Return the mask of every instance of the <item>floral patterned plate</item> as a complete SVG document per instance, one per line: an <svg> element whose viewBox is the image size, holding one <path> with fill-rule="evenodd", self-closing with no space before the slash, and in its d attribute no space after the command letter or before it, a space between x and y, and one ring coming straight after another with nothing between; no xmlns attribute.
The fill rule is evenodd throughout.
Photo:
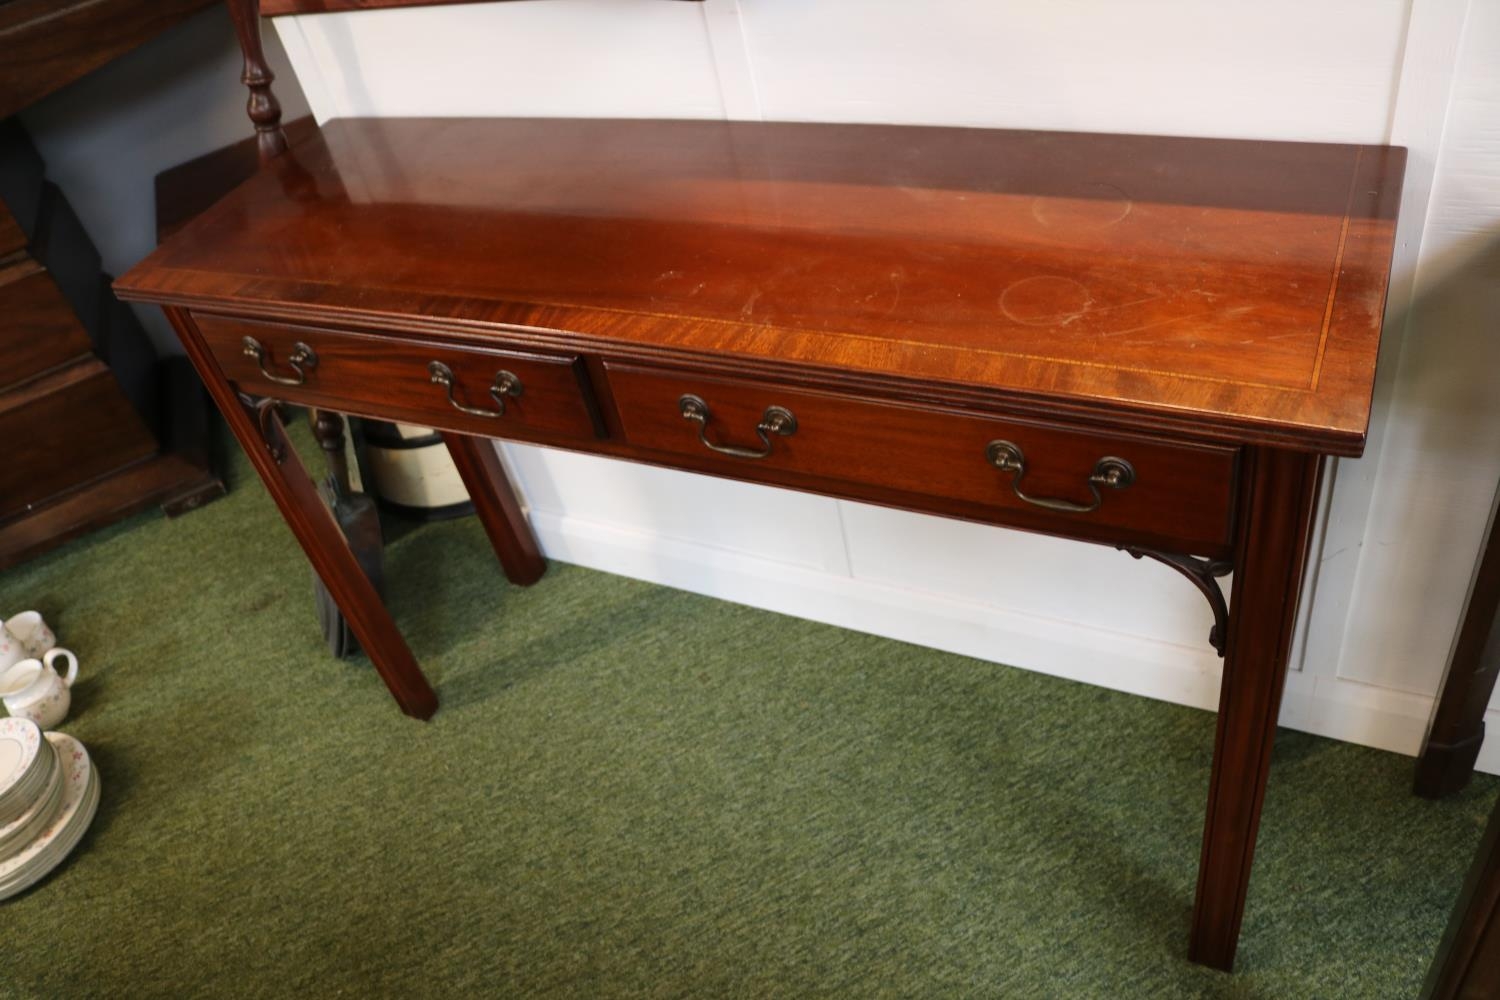
<svg viewBox="0 0 1500 1000"><path fill-rule="evenodd" d="M65 771L65 785L62 803L55 816L33 841L13 857L0 861L0 900L7 899L29 888L53 870L75 848L92 821L99 801L99 785L97 774L82 744L66 734L51 732L44 735L52 745Z"/></svg>
<svg viewBox="0 0 1500 1000"><path fill-rule="evenodd" d="M42 751L41 731L29 718L11 717L0 719L0 824L4 824L28 810L45 785L50 765Z"/></svg>
<svg viewBox="0 0 1500 1000"><path fill-rule="evenodd" d="M30 807L20 815L7 823L0 824L0 861L7 859L33 841L37 835L55 816L63 800L66 787L65 773L51 741L44 741L44 756L50 759L45 784Z"/></svg>

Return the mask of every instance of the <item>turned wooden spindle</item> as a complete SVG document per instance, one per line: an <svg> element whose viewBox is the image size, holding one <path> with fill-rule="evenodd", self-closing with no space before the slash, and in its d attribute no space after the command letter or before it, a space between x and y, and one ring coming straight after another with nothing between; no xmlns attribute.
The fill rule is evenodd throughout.
<svg viewBox="0 0 1500 1000"><path fill-rule="evenodd" d="M250 90L247 112L256 129L258 154L261 163L265 163L287 150L287 139L281 127L281 108L271 89L274 75L266 63L262 46L259 0L226 0L244 58L242 81Z"/></svg>
<svg viewBox="0 0 1500 1000"><path fill-rule="evenodd" d="M351 480L345 444L345 421L341 415L329 410L318 408L309 411L309 419L316 441L325 454L328 469L337 482L340 491L346 495L351 492Z"/></svg>

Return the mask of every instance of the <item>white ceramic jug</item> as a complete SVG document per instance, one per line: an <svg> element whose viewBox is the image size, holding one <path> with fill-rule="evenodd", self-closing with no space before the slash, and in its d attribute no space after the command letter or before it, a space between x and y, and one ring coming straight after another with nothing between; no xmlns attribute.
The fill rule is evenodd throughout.
<svg viewBox="0 0 1500 1000"><path fill-rule="evenodd" d="M71 651L59 647L47 651L41 659L24 659L0 673L0 698L12 716L30 719L44 730L54 728L66 717L71 701L70 689L77 676L78 660ZM52 665L63 656L68 660L66 675L60 675Z"/></svg>

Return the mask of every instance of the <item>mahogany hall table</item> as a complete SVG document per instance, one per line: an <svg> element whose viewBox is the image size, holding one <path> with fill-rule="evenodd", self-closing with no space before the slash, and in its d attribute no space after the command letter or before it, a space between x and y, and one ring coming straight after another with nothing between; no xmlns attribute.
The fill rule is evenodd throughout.
<svg viewBox="0 0 1500 1000"><path fill-rule="evenodd" d="M1359 455L1366 431L1405 153L1396 148L943 128L703 121L382 119L336 121L281 155L116 283L122 297L163 305L219 407L402 710L427 718L437 699L286 441L274 400L440 428L509 579L530 584L544 566L488 437L517 440L1113 545L1172 565L1202 590L1216 612L1211 640L1226 656L1190 949L1193 960L1228 969L1235 953L1323 455ZM1216 579L1233 569L1232 616Z"/></svg>

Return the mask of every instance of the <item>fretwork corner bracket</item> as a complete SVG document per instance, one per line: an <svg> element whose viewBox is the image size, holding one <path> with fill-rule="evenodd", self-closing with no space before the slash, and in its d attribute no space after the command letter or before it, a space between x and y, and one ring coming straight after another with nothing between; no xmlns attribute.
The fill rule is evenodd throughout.
<svg viewBox="0 0 1500 1000"><path fill-rule="evenodd" d="M1116 547L1137 559L1148 557L1173 569L1191 581L1207 600L1214 616L1214 623L1209 634L1209 641L1221 659L1225 656L1228 630L1228 609L1226 599L1217 579L1232 572L1233 566L1229 560L1213 560L1193 556L1162 552L1138 547L1121 545Z"/></svg>

